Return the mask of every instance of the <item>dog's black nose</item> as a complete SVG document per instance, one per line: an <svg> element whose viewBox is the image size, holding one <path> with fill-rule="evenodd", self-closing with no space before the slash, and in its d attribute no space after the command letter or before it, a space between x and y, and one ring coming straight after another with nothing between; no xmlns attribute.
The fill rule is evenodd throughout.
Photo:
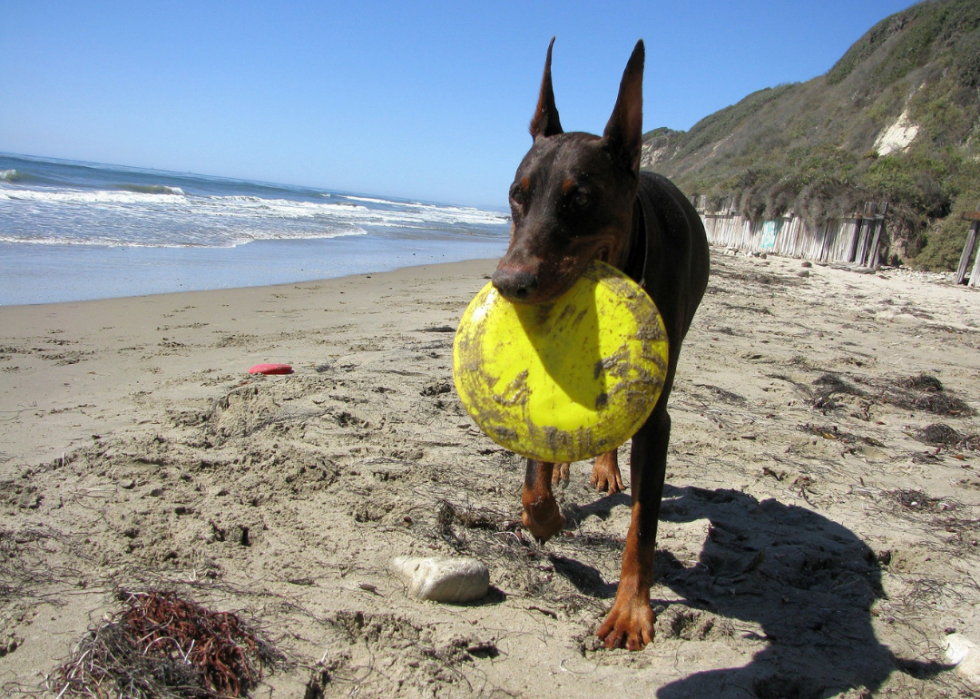
<svg viewBox="0 0 980 699"><path fill-rule="evenodd" d="M536 275L526 271L514 271L498 268L492 276L492 282L495 288L506 298L512 301L524 301L536 291L539 283Z"/></svg>

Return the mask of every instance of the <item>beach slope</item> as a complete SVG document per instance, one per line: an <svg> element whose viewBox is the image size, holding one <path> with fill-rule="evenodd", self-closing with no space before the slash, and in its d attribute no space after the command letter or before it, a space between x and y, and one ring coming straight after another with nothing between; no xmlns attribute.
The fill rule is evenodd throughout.
<svg viewBox="0 0 980 699"><path fill-rule="evenodd" d="M980 293L906 270L864 274L781 259L722 255L716 249L708 292L685 344L671 405L673 428L657 561L657 639L642 652L604 651L593 636L614 595L629 514L629 494L599 495L588 487L589 464L573 464L571 484L557 493L569 526L566 534L541 547L519 525L523 463L478 432L456 399L451 377L451 346L458 317L494 269L494 261L475 261L300 284L0 309L0 685L4 694L38 689L87 631L117 609L117 591L173 590L216 610L234 610L261 628L291 660L255 696L558 696L587 699L611 690L637 696L688 697L969 696L972 691L944 662L944 640L954 631L980 641L980 417ZM453 606L412 601L386 567L394 555L475 556L490 567L491 595L481 603ZM289 362L296 372L287 376L249 376L248 367L262 362Z"/></svg>

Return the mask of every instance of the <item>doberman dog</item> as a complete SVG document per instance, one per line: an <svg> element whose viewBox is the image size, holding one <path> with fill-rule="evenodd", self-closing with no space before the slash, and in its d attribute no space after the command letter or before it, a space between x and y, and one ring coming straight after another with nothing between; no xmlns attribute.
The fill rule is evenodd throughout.
<svg viewBox="0 0 980 699"><path fill-rule="evenodd" d="M568 290L587 266L597 258L620 268L646 289L662 314L669 340L669 364L662 393L651 415L632 439L630 468L632 499L631 521L623 555L621 575L613 607L597 632L607 648L642 649L653 637L654 618L649 595L653 577L657 527L665 475L671 421L666 408L682 343L706 288L709 271L709 252L704 228L693 206L667 178L641 170L643 42L638 41L624 72L615 108L602 137L584 133L564 133L556 110L551 77L552 40L548 50L538 104L530 128L534 143L518 168L510 193L513 225L509 247L492 277L493 286L508 300L525 304L547 304ZM523 523L537 539L544 542L562 530L565 521L551 492L552 483L568 479L568 465L528 460L523 491ZM596 458L590 482L598 489L612 494L624 489L615 450Z"/></svg>

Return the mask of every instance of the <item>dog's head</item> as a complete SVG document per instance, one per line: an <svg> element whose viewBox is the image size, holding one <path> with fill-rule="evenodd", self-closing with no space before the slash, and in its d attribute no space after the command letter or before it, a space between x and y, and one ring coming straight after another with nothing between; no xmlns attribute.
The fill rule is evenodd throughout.
<svg viewBox="0 0 980 699"><path fill-rule="evenodd" d="M530 129L534 142L518 168L509 194L513 221L510 245L492 277L495 288L509 300L531 304L549 303L570 288L593 259L601 259L619 267L624 264L629 245L633 207L637 191L642 140L642 80L644 56L643 41L638 41L624 72L615 108L602 137L580 132L564 133L556 110L551 77L552 40L548 50L538 104Z"/></svg>

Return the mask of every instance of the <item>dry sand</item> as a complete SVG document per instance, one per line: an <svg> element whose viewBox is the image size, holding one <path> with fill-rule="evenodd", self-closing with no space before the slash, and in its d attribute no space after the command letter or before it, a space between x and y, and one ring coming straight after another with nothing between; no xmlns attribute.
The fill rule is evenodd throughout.
<svg viewBox="0 0 980 699"><path fill-rule="evenodd" d="M450 380L452 329L495 263L480 261L313 283L44 306L0 308L0 694L35 693L88 628L116 609L114 590L174 589L213 609L234 610L260 624L294 663L271 676L255 696L557 696L760 697L975 696L977 691L944 665L943 641L952 629L980 641L980 454L976 438L980 425L980 292L898 269L866 274L774 258L733 257L714 250L710 287L686 343L671 404L673 435L659 542L656 640L640 653L599 649L593 634L613 596L629 514L628 496L595 494L587 485L588 464L573 465L571 485L558 493L570 527L566 535L539 547L519 527L522 464L477 431L459 406ZM482 604L452 606L412 601L386 570L386 561L395 555L473 555L490 565L492 593ZM245 370L258 362L291 362L291 376L249 377ZM941 436L949 446L922 442Z"/></svg>

